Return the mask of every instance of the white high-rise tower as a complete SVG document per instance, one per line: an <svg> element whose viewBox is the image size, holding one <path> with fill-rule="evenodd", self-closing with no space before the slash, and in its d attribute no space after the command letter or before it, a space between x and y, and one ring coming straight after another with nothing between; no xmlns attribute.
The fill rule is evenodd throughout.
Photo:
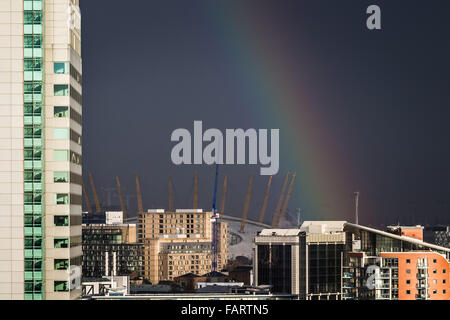
<svg viewBox="0 0 450 320"><path fill-rule="evenodd" d="M81 296L80 279L81 272L81 211L82 99L81 19L78 0L0 0L0 299L75 299Z"/></svg>

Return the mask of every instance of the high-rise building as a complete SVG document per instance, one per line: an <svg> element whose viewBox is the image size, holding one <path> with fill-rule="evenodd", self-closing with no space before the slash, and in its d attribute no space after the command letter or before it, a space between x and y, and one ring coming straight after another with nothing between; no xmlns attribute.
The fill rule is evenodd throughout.
<svg viewBox="0 0 450 320"><path fill-rule="evenodd" d="M81 19L78 0L1 0L0 5L0 299L77 299L81 294L79 283L81 272L81 193L82 169L81 165L82 101Z"/></svg>

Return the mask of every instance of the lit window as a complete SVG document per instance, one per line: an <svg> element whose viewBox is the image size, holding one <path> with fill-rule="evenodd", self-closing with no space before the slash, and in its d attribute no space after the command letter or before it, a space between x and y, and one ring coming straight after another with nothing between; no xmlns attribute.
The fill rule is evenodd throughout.
<svg viewBox="0 0 450 320"><path fill-rule="evenodd" d="M54 281L54 291L57 292L64 292L69 291L68 281Z"/></svg>
<svg viewBox="0 0 450 320"><path fill-rule="evenodd" d="M68 161L68 150L54 150L54 160L57 161Z"/></svg>
<svg viewBox="0 0 450 320"><path fill-rule="evenodd" d="M68 117L68 107L66 106L55 106L54 109L54 117L57 118L64 118Z"/></svg>
<svg viewBox="0 0 450 320"><path fill-rule="evenodd" d="M54 128L54 139L69 139L69 129L67 128Z"/></svg>
<svg viewBox="0 0 450 320"><path fill-rule="evenodd" d="M69 239L67 238L55 238L54 241L54 248L68 248L69 246Z"/></svg>
<svg viewBox="0 0 450 320"><path fill-rule="evenodd" d="M57 183L64 183L69 182L69 173L67 172L54 172L54 182Z"/></svg>
<svg viewBox="0 0 450 320"><path fill-rule="evenodd" d="M67 74L68 72L68 63L66 62L55 62L54 65L54 73L57 74Z"/></svg>
<svg viewBox="0 0 450 320"><path fill-rule="evenodd" d="M64 205L69 203L69 195L67 194L56 194L56 204L59 205Z"/></svg>
<svg viewBox="0 0 450 320"><path fill-rule="evenodd" d="M54 96L68 96L69 94L69 90L68 85L54 85Z"/></svg>
<svg viewBox="0 0 450 320"><path fill-rule="evenodd" d="M54 269L57 270L67 270L69 265L69 260L67 259L55 259L54 262Z"/></svg>

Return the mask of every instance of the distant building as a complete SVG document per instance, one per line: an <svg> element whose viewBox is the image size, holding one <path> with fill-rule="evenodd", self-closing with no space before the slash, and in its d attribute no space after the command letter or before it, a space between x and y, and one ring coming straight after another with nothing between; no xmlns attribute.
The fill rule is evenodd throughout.
<svg viewBox="0 0 450 320"><path fill-rule="evenodd" d="M423 241L423 231L424 227L420 226L388 226L387 229L388 232L402 236L405 236L417 239Z"/></svg>
<svg viewBox="0 0 450 320"><path fill-rule="evenodd" d="M212 233L211 212L204 212L200 209L180 209L173 212L165 212L162 208L141 213L138 218L138 240L144 247L144 278L155 284L165 280L172 280L187 273L201 275L211 271L212 265ZM227 265L228 247L228 240L227 223L219 222L218 249L218 259L217 263L219 271Z"/></svg>
<svg viewBox="0 0 450 320"><path fill-rule="evenodd" d="M239 289L243 288L245 284L236 282L198 282L197 284L197 288L196 292L199 293L232 293Z"/></svg>
<svg viewBox="0 0 450 320"><path fill-rule="evenodd" d="M94 278L84 278L82 282L82 297L92 296L125 295L130 294L130 281L129 277L125 276L106 276L108 277Z"/></svg>
<svg viewBox="0 0 450 320"><path fill-rule="evenodd" d="M450 226L438 225L436 226L429 226L425 227L424 232L424 241L440 246L450 248Z"/></svg>
<svg viewBox="0 0 450 320"><path fill-rule="evenodd" d="M182 287L183 287L186 292L195 292L195 291L197 287L197 283L205 280L205 278L193 273L188 273L174 278L174 281Z"/></svg>
<svg viewBox="0 0 450 320"><path fill-rule="evenodd" d="M83 225L82 234L83 260L82 262L83 268L83 277L100 277L112 275L123 276L134 274L142 277L144 261L144 252L142 244L137 243L136 230L136 225L132 224L115 224L111 225L103 224L95 224Z"/></svg>
<svg viewBox="0 0 450 320"><path fill-rule="evenodd" d="M82 223L86 225L93 224L105 224L109 225L122 224L124 223L123 218L123 212L121 211L101 211L103 212L99 212L93 213L83 212L82 221Z"/></svg>
<svg viewBox="0 0 450 320"><path fill-rule="evenodd" d="M229 270L229 276L230 280L238 282L241 282L248 286L253 284L252 277L253 279L253 266L243 265L238 265L240 266L236 266Z"/></svg>
<svg viewBox="0 0 450 320"><path fill-rule="evenodd" d="M266 229L257 234L254 240L255 257L254 262L254 285L272 285L274 293L296 294L302 299L340 299L341 291L341 265L346 248L346 235L343 229L345 221L305 221L300 229Z"/></svg>

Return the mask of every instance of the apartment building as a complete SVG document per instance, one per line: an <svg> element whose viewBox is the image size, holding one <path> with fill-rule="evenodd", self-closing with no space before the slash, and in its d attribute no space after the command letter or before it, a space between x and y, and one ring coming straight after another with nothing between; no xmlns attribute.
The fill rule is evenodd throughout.
<svg viewBox="0 0 450 320"><path fill-rule="evenodd" d="M137 242L137 224L123 224L123 213L119 211L107 212L91 214L84 214L83 218L82 235L83 261L82 260L83 274L83 278L100 278L106 276L126 276L133 275L137 277L142 276L144 262L144 248L142 244Z"/></svg>
<svg viewBox="0 0 450 320"><path fill-rule="evenodd" d="M449 275L450 267L449 263L450 249L424 242L421 237L423 228L419 226L413 227L388 227L388 232L353 224L347 223L344 230L353 236L352 250L348 254L343 265L342 299L406 300L449 300L450 280Z"/></svg>
<svg viewBox="0 0 450 320"><path fill-rule="evenodd" d="M144 278L155 284L163 280L172 280L176 277L189 273L201 275L212 271L212 231L211 212L205 212L201 209L178 209L174 212L166 212L162 208L141 213L138 218L138 241L144 245ZM224 222L219 222L218 229L218 270L222 269L227 265L228 251L228 224Z"/></svg>
<svg viewBox="0 0 450 320"><path fill-rule="evenodd" d="M78 299L81 294L80 278L81 274L81 207L82 105L81 19L78 0L1 0L0 6L0 299L22 299L31 300L54 299Z"/></svg>

